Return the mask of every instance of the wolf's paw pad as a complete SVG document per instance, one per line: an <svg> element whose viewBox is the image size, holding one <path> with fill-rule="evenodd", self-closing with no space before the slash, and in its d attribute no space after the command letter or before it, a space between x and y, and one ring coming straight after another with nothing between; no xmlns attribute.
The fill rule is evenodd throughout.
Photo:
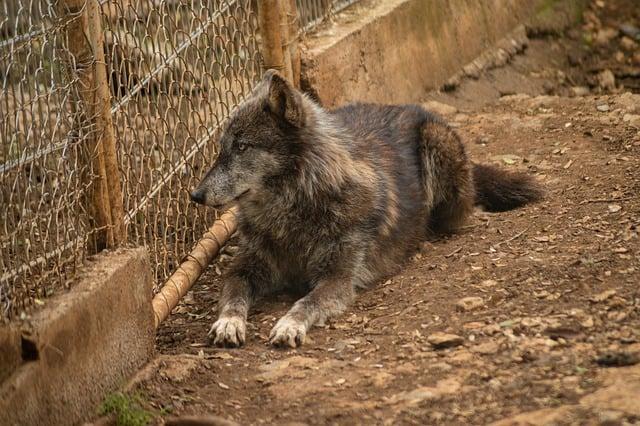
<svg viewBox="0 0 640 426"><path fill-rule="evenodd" d="M244 319L239 317L228 317L226 318L219 318L211 327L208 334L210 338L216 346L227 347L239 347L245 343L246 327L246 323Z"/></svg>
<svg viewBox="0 0 640 426"><path fill-rule="evenodd" d="M272 345L282 347L287 346L293 348L300 346L304 343L306 332L306 326L301 322L286 316L283 316L276 324L271 331L269 340Z"/></svg>

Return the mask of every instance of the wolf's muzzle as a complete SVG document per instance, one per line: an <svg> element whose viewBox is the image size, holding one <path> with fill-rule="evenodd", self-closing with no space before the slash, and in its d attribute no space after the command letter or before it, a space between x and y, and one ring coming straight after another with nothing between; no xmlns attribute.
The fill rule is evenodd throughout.
<svg viewBox="0 0 640 426"><path fill-rule="evenodd" d="M205 204L206 199L206 195L204 190L200 189L195 189L197 190L192 191L190 195L192 201L199 204Z"/></svg>

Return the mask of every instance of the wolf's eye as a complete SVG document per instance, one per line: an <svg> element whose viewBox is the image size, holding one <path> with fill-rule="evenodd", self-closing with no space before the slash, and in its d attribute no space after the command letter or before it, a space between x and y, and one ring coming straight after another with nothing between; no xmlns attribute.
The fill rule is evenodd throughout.
<svg viewBox="0 0 640 426"><path fill-rule="evenodd" d="M245 151L247 149L247 145L246 143L241 141L241 142L238 143L238 150L241 151Z"/></svg>

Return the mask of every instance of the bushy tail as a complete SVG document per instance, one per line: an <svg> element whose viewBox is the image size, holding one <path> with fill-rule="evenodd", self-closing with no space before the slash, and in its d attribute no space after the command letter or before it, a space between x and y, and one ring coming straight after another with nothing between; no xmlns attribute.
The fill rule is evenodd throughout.
<svg viewBox="0 0 640 426"><path fill-rule="evenodd" d="M474 164L473 171L473 178L475 190L475 204L482 206L486 211L496 212L510 210L542 199L544 192L533 177L524 173L508 171L494 166L482 164Z"/></svg>

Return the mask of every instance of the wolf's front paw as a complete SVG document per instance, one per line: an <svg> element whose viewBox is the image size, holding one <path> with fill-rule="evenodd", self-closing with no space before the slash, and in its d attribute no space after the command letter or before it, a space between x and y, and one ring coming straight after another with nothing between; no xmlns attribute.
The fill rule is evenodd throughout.
<svg viewBox="0 0 640 426"><path fill-rule="evenodd" d="M227 347L239 347L245 343L246 323L244 319L240 317L222 317L215 321L208 332L209 338L216 346Z"/></svg>
<svg viewBox="0 0 640 426"><path fill-rule="evenodd" d="M286 315L280 319L273 328L270 334L270 343L276 346L288 346L292 348L296 348L304 343L306 332L306 326L301 322Z"/></svg>

